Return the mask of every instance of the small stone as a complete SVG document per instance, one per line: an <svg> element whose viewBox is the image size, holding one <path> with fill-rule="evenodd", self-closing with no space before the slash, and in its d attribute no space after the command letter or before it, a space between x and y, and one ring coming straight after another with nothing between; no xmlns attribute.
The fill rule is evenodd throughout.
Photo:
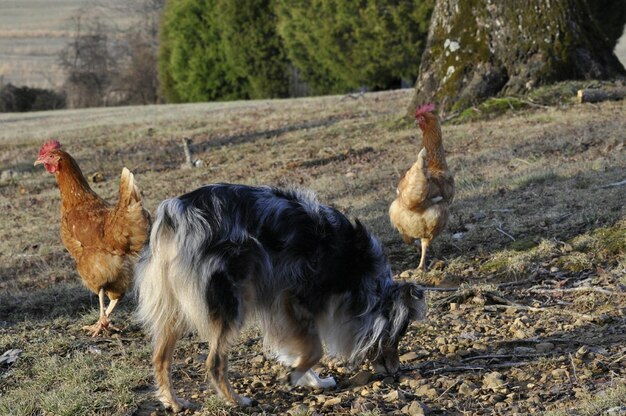
<svg viewBox="0 0 626 416"><path fill-rule="evenodd" d="M258 355L254 357L249 361L252 363L258 363L256 364L263 363L265 361L265 357L264 359L263 355Z"/></svg>
<svg viewBox="0 0 626 416"><path fill-rule="evenodd" d="M324 402L323 407L331 407L337 405L341 403L341 398L339 397L335 397L329 399Z"/></svg>
<svg viewBox="0 0 626 416"><path fill-rule="evenodd" d="M433 398L433 399L437 397L438 395L437 391L433 388L432 389L429 385L425 384L416 389L415 392L416 395L422 397Z"/></svg>
<svg viewBox="0 0 626 416"><path fill-rule="evenodd" d="M536 350L535 348L519 346L514 348L514 353L519 355L532 354L536 352Z"/></svg>
<svg viewBox="0 0 626 416"><path fill-rule="evenodd" d="M450 311L454 311L458 310L458 303L452 302L449 305Z"/></svg>
<svg viewBox="0 0 626 416"><path fill-rule="evenodd" d="M405 397L403 393L401 391L397 390L393 390L387 394L383 397L385 401L389 402L393 402L404 401Z"/></svg>
<svg viewBox="0 0 626 416"><path fill-rule="evenodd" d="M556 370L552 370L551 374L554 379L559 380L564 380L569 378L569 373L567 370L563 369L554 369Z"/></svg>
<svg viewBox="0 0 626 416"><path fill-rule="evenodd" d="M286 412L290 415L298 415L307 414L309 407L303 404L298 404L293 407Z"/></svg>
<svg viewBox="0 0 626 416"><path fill-rule="evenodd" d="M105 177L103 173L101 172L94 172L90 177L90 178L93 183L98 183L103 182L105 181Z"/></svg>
<svg viewBox="0 0 626 416"><path fill-rule="evenodd" d="M523 339L528 337L526 333L526 332L521 329L518 329L514 331L513 336L514 338L519 339Z"/></svg>
<svg viewBox="0 0 626 416"><path fill-rule="evenodd" d="M13 178L18 176L17 172L14 171L10 169L8 170L4 170L0 175L0 180L5 181L7 181Z"/></svg>
<svg viewBox="0 0 626 416"><path fill-rule="evenodd" d="M506 383L502 374L498 372L493 372L486 375L483 380L483 388L492 390L493 392L498 391L506 387Z"/></svg>
<svg viewBox="0 0 626 416"><path fill-rule="evenodd" d="M477 388L476 387L473 383L469 382L464 382L459 386L458 391L458 393L465 396L471 396L475 390Z"/></svg>
<svg viewBox="0 0 626 416"><path fill-rule="evenodd" d="M584 345L580 347L575 354L576 357L579 358L584 358L589 352L589 347L585 345Z"/></svg>
<svg viewBox="0 0 626 416"><path fill-rule="evenodd" d="M411 416L425 416L430 414L430 409L424 404L418 401L412 401L410 404L402 408L402 413Z"/></svg>
<svg viewBox="0 0 626 416"><path fill-rule="evenodd" d="M603 415L610 416L617 416L626 414L626 405L620 405L622 406L618 406L612 407L606 410L603 414Z"/></svg>
<svg viewBox="0 0 626 416"><path fill-rule="evenodd" d="M400 362L405 363L414 361L419 358L418 354L416 352L412 351L410 352L409 352L400 356L399 358Z"/></svg>
<svg viewBox="0 0 626 416"><path fill-rule="evenodd" d="M361 370L349 379L350 384L354 386L362 386L366 384L370 381L372 375L369 371Z"/></svg>
<svg viewBox="0 0 626 416"><path fill-rule="evenodd" d="M435 344L441 346L439 345L443 345L447 344L445 337L442 337L440 336L435 338Z"/></svg>
<svg viewBox="0 0 626 416"><path fill-rule="evenodd" d="M363 389L362 391L361 389L360 395L364 397L366 397L370 395L372 393L367 389Z"/></svg>
<svg viewBox="0 0 626 416"><path fill-rule="evenodd" d="M551 351L555 348L554 344L550 342L545 342L541 343L538 343L535 347L536 351L539 353L545 353Z"/></svg>
<svg viewBox="0 0 626 416"><path fill-rule="evenodd" d="M375 409L377 405L373 403L362 397L359 397L352 401L350 413L355 414L366 413Z"/></svg>
<svg viewBox="0 0 626 416"><path fill-rule="evenodd" d="M553 273L555 273L559 271L559 268L555 266L553 266L550 268L550 272Z"/></svg>

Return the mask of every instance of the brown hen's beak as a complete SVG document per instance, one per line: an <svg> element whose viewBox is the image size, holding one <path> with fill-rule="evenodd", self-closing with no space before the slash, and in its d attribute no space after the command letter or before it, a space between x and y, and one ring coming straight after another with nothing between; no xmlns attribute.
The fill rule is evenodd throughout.
<svg viewBox="0 0 626 416"><path fill-rule="evenodd" d="M34 163L33 167L34 166L36 166L40 164L43 164L43 161L38 158Z"/></svg>

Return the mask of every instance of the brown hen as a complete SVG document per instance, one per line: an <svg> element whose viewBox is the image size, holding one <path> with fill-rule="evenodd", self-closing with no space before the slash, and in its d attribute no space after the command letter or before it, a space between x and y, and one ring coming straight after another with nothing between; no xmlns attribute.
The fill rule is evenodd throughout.
<svg viewBox="0 0 626 416"><path fill-rule="evenodd" d="M56 176L61 196L61 222L60 231L62 242L76 262L78 272L86 286L99 296L100 318L94 325L83 327L95 337L103 330L115 329L108 319L115 306L131 285L135 259L147 239L150 225L150 216L142 206L141 198L132 173L124 167L122 171L119 192L119 201L113 206L101 198L91 189L77 163L69 154L62 150L58 141L47 141L41 148L34 165L43 164L47 171ZM104 308L104 297L105 293L110 300L108 307Z"/></svg>

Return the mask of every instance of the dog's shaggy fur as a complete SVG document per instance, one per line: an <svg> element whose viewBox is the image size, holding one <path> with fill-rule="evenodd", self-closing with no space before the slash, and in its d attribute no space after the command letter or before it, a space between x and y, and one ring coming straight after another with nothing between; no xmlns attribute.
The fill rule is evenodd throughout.
<svg viewBox="0 0 626 416"><path fill-rule="evenodd" d="M322 356L324 342L330 354L355 362L370 358L376 369L394 373L399 365L397 346L411 320L424 318L426 310L423 292L413 283L394 282L380 243L357 221L354 225L335 209L319 204L312 193L300 190L225 184L216 184L202 187L185 195L162 202L158 209L149 244L144 250L137 265L138 315L155 342L153 361L159 397L167 409L180 410L186 404L175 396L171 379L171 361L175 343L186 331L193 330L211 343L207 363L209 377L219 394L228 401L241 405L250 405L252 400L235 394L226 376L228 349L246 320L256 316L262 330L265 345L283 363L293 368L291 383L327 388L335 385L333 378L321 379L311 368Z"/></svg>

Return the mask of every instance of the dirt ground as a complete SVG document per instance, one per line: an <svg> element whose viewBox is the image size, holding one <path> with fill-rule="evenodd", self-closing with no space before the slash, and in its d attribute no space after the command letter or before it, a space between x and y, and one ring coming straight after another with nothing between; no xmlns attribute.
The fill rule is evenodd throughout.
<svg viewBox="0 0 626 416"><path fill-rule="evenodd" d="M382 242L396 277L420 282L430 288L428 319L411 325L400 346L403 368L393 378L374 374L367 362L355 368L324 358L318 371L336 377L339 387L329 392L290 387L286 382L287 371L263 355L259 334L253 325L244 332L231 354L230 378L239 393L254 397L261 405L250 409L233 409L216 400L205 379L206 342L190 335L179 342L175 357L174 381L179 395L198 405L187 414L411 414L474 415L481 414L626 415L626 186L626 102L585 105L537 106L467 123L445 122L443 131L448 163L455 175L456 195L448 228L432 245L426 273L416 271L419 249L405 245L389 223L387 212L399 178L417 157L421 135L414 125L402 121L412 92L394 91L353 98L340 96L307 99L120 108L0 116L0 350L0 414L31 415L64 414L165 414L153 397L149 342L133 317L134 299L127 295L112 318L123 330L118 334L92 339L80 329L97 318L97 297L84 288L59 237L59 194L53 177L32 166L39 147L46 138L58 138L89 177L99 171L106 181L91 184L96 192L114 202L122 165L132 169L150 212L165 198L217 181L280 185L295 184L315 189L320 200L362 221ZM189 136L194 159L202 160L199 167L185 170L182 138Z"/></svg>

